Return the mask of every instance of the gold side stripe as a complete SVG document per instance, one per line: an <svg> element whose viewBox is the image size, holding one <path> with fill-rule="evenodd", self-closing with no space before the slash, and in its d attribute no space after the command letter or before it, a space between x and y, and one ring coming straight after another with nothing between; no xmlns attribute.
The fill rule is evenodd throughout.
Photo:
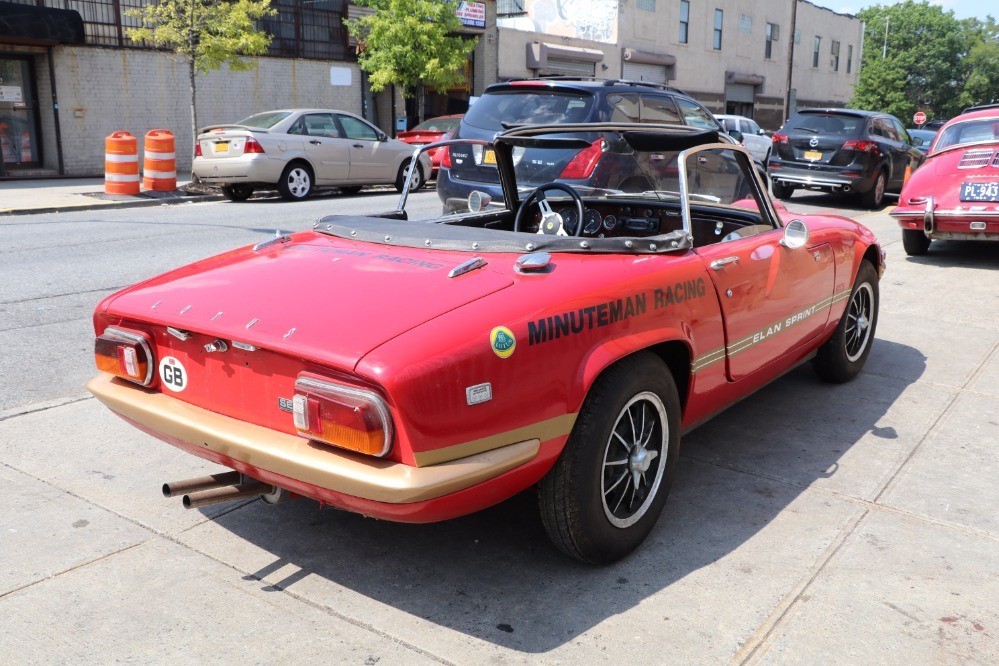
<svg viewBox="0 0 999 666"><path fill-rule="evenodd" d="M578 414L570 413L487 437L439 449L413 453L417 467L425 467L467 457L527 440L539 440L543 442L563 436L568 435L571 431Z"/></svg>
<svg viewBox="0 0 999 666"><path fill-rule="evenodd" d="M726 353L730 356L742 352L764 340L755 340L756 336L766 332L770 328L781 322L779 320L765 329L756 332L725 347L714 350L696 358L691 361L691 372L695 373L725 358ZM826 309L848 298L852 292L852 288L837 293L820 301L813 306L815 310L813 315ZM778 334L787 329L782 329Z"/></svg>

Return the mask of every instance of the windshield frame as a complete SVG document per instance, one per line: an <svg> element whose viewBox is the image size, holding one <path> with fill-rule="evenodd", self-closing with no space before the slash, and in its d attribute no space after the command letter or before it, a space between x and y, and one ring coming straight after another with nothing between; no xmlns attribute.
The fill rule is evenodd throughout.
<svg viewBox="0 0 999 666"><path fill-rule="evenodd" d="M941 128L934 139L927 156L933 156L953 150L989 144L993 144L999 142L999 138L995 138L969 142L955 143L939 148L937 148L946 131L963 124L984 121L995 124L999 123L999 116L985 116L958 120Z"/></svg>

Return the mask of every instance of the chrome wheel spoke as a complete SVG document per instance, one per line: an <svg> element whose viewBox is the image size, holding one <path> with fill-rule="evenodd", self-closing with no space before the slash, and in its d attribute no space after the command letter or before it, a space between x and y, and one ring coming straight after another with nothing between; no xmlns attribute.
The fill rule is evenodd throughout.
<svg viewBox="0 0 999 666"><path fill-rule="evenodd" d="M630 472L626 472L622 473L620 477L615 481L611 487L607 489L604 493L605 496L610 495L622 482L628 478Z"/></svg>

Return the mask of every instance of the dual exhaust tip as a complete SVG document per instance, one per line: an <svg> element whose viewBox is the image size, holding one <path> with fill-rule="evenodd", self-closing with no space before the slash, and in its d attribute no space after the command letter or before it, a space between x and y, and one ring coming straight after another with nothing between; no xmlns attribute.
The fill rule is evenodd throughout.
<svg viewBox="0 0 999 666"><path fill-rule="evenodd" d="M198 478L166 483L162 487L163 496L168 497L182 496L182 502L185 509L193 509L209 505L259 497L269 504L274 504L290 499L290 493L282 488L247 477L235 471L231 471Z"/></svg>

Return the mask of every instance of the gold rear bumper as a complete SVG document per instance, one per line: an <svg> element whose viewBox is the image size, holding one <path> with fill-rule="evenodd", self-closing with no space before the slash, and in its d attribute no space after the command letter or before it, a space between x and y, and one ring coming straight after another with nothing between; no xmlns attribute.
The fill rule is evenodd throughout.
<svg viewBox="0 0 999 666"><path fill-rule="evenodd" d="M373 501L398 504L425 501L471 487L524 464L536 456L540 447L540 439L531 439L456 460L425 467L415 467L392 461L372 458L334 449L307 439L241 421L189 404L167 395L146 389L102 373L88 382L87 389L112 411L153 431L188 444L194 448L203 448L253 466L325 489Z"/></svg>

